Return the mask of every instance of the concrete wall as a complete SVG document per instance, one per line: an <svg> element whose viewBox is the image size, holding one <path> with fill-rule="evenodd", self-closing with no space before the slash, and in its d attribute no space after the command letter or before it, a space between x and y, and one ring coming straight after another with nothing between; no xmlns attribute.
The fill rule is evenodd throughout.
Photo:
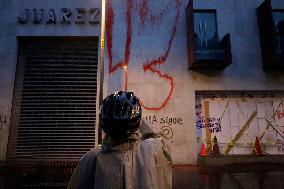
<svg viewBox="0 0 284 189"><path fill-rule="evenodd" d="M188 2L187 0L112 0L108 0L106 15L106 50L105 79L104 96L108 93L118 90L125 90L134 91L136 95L140 97L144 107L143 112L145 121L158 131L162 130L170 138L168 142L171 147L174 164L196 164L198 150L196 137L195 96L195 91L225 90L223 91L244 90L284 90L283 82L284 78L281 70L266 72L262 70L261 54L256 13L256 8L263 0L194 0L194 9L217 9L218 36L223 37L227 33L231 33L231 39L233 63L223 71L194 71L188 70L186 18L185 13L185 8ZM24 9L41 8L48 10L53 7L57 11L64 7L72 9L83 7L100 7L100 1L95 0L83 1L76 0L64 1L55 0L51 1L40 0L36 1L21 1L17 0L7 1L1 0L0 16L1 25L0 50L1 57L0 68L0 111L1 119L6 116L6 122L0 130L0 160L4 160L8 138L10 114L11 109L16 66L17 47L16 36L48 35L53 36L88 36L99 35L99 25L78 24L64 25L60 24L52 25L41 24L37 25L29 23L23 25L17 24L18 13ZM284 8L284 0L272 0L273 7Z"/></svg>
<svg viewBox="0 0 284 189"><path fill-rule="evenodd" d="M6 154L9 131L10 117L11 111L15 76L17 59L17 37L20 36L100 36L100 24L90 24L87 22L83 24L74 24L75 14L75 8L101 8L101 1L97 0L81 1L77 0L63 1L58 0L50 1L38 0L40 1L27 1L13 0L11 1L1 0L0 13L1 11L0 23L1 27L0 28L0 55L1 59L0 64L0 114L2 122L0 126L0 160L5 160ZM19 24L17 18L17 17L22 15L24 9L29 9L31 17L32 16L32 9L44 9L44 14L43 21L38 24L34 24L30 18L26 24ZM61 24L61 8L69 8L72 12L70 18L71 24ZM46 24L47 14L50 9L54 9L56 20L56 24Z"/></svg>
<svg viewBox="0 0 284 189"><path fill-rule="evenodd" d="M170 138L169 143L171 147L174 164L188 164L196 162L198 150L196 137L195 114L195 91L202 91L218 90L227 91L260 91L283 90L284 77L281 70L267 72L262 69L261 51L257 21L256 8L264 1L260 0L241 1L229 0L194 0L194 9L217 9L218 34L221 39L226 33L231 33L232 59L233 63L223 71L192 71L188 69L186 22L185 9L188 1L177 1L167 0L162 2L150 0L128 1L117 0L107 4L107 22L112 32L107 35L107 60L110 66L106 71L109 83L108 88L109 92L124 89L135 92L140 98L144 106L144 118L155 129L164 131ZM271 2L273 7L284 8L284 2L280 0L275 0ZM169 124L164 121L168 118L175 118L181 122ZM113 17L110 10L114 11Z"/></svg>

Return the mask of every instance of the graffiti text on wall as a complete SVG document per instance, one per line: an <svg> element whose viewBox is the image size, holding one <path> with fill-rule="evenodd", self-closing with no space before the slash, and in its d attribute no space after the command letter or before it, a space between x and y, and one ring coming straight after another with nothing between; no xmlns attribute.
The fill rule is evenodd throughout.
<svg viewBox="0 0 284 189"><path fill-rule="evenodd" d="M205 117L201 114L203 114L202 109L202 104L197 104L196 106L195 104L196 114L196 125L197 129L209 128L211 133L221 132L221 118L219 117L212 117L205 119ZM211 96L210 98L212 98Z"/></svg>
<svg viewBox="0 0 284 189"><path fill-rule="evenodd" d="M168 2L169 3L164 3L159 6L160 9L159 10L155 9L156 10L151 10L151 2L148 1L150 0L138 0L137 3L136 3L139 10L138 14L139 16L140 21L143 27L146 23L146 21L150 22L152 25L157 24L159 23L171 8L175 6L174 3L176 2L172 1ZM153 3L153 0L152 1Z"/></svg>
<svg viewBox="0 0 284 189"><path fill-rule="evenodd" d="M148 115L150 116L145 116L145 119L150 122L148 123L154 124L169 125L169 126L176 125L183 125L183 119L180 117L176 118L178 117L172 117L164 116L166 117L157 118L157 116L155 115Z"/></svg>
<svg viewBox="0 0 284 189"><path fill-rule="evenodd" d="M172 127L177 126L183 125L183 118L179 117L175 117L167 116L159 117L155 115L149 115L144 117L150 124L155 125L159 125L160 127L161 132L168 138L172 138L174 134L173 131Z"/></svg>
<svg viewBox="0 0 284 189"><path fill-rule="evenodd" d="M7 122L6 120L6 116L1 116L0 114L0 129L5 127Z"/></svg>
<svg viewBox="0 0 284 189"><path fill-rule="evenodd" d="M207 118L207 121L203 120L205 119L200 119L196 121L196 126L199 130L200 129L208 127L210 128L210 132L213 133L220 132L221 130L221 120L222 119L213 117L211 118Z"/></svg>
<svg viewBox="0 0 284 189"><path fill-rule="evenodd" d="M277 139L277 142L278 152L284 153L284 141L279 139Z"/></svg>
<svg viewBox="0 0 284 189"><path fill-rule="evenodd" d="M245 92L237 93L232 92L224 95L218 93L211 95L207 94L197 95L195 108L196 112L196 120L197 136L202 139L203 142L209 142L212 138L212 134L218 138L218 142L221 144L221 153L242 154L246 154L251 153L251 148L253 147L257 136L263 148L263 152L270 154L284 154L284 107L283 92L275 92L274 94L258 92L250 93ZM217 128L215 130L211 128Z"/></svg>
<svg viewBox="0 0 284 189"><path fill-rule="evenodd" d="M106 28L107 44L107 48L109 63L109 74L113 73L119 69L124 72L125 81L124 90L128 90L128 71L129 59L131 54L132 30L132 19L133 9L134 5L132 0L127 0L126 22L127 26L125 45L124 61L118 61L114 66L113 61L113 54L112 49L113 41L112 37L113 25L115 15L111 4L109 2L107 5ZM177 30L177 26L180 14L181 7L182 1L180 0L176 0L176 14L174 18L174 23L171 32L167 47L164 53L151 60L147 60L143 65L144 72L150 72L154 74L168 82L170 87L169 92L165 99L164 99L160 105L155 106L151 106L147 105L142 102L141 103L144 108L148 110L160 110L166 106L171 97L173 93L174 83L172 76L162 72L156 66L160 65L165 63L168 57L172 44L175 35ZM147 7L149 6L147 0L144 0L137 4L140 6L139 10L139 14L142 25L144 25L146 21L147 14L149 9ZM163 15L162 12L158 18L160 19ZM152 14L151 19L153 21L152 17L154 18Z"/></svg>

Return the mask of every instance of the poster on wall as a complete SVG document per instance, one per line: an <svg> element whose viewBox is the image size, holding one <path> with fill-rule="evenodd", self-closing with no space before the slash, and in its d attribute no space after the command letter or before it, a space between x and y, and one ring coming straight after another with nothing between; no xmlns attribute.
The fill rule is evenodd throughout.
<svg viewBox="0 0 284 189"><path fill-rule="evenodd" d="M196 94L196 102L195 106L196 114L196 128L199 152L203 144L208 152L212 151L212 146L214 143L214 136L217 140L219 148L221 154L253 154L256 140L259 141L263 154L284 154L284 93L248 92L214 93L210 94L201 92Z"/></svg>

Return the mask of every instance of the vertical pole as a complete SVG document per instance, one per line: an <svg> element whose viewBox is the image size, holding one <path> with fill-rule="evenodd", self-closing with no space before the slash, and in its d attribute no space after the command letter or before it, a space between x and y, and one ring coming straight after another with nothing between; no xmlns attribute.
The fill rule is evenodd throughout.
<svg viewBox="0 0 284 189"><path fill-rule="evenodd" d="M104 73L104 55L105 39L105 0L102 0L102 8L101 23L101 27L100 44L100 60L101 64L100 71L100 87L99 102L100 105L103 99L103 89Z"/></svg>
<svg viewBox="0 0 284 189"><path fill-rule="evenodd" d="M102 1L101 14L101 26L100 43L100 72L99 89L99 108L103 100L103 92L104 74L104 69L105 51L104 53L105 45L105 8L106 0L100 0ZM99 129L99 124L97 124L96 131L97 137L96 144L100 144L102 140L102 131L100 127ZM98 120L97 123L99 122Z"/></svg>

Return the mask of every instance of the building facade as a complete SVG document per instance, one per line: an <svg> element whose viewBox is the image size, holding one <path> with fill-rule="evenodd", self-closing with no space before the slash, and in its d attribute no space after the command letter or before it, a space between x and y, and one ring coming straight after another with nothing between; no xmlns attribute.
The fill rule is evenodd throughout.
<svg viewBox="0 0 284 189"><path fill-rule="evenodd" d="M106 1L104 15L101 0L79 1L75 0L63 1L7 1L1 0L1 27L0 102L0 160L47 159L77 159L99 141L98 123L99 101L110 93L119 90L133 91L141 100L143 108L143 123L151 127L157 132L163 132L168 139L174 164L196 164L203 144L208 155L212 152L213 138L217 137L220 153L227 155L250 155L253 151L257 136L264 153L280 155L284 153L283 118L284 78L281 68L283 61L284 44L283 39L284 2L280 0L265 1L261 0L240 1L232 0L168 0L164 1L150 0L124 0Z"/></svg>

